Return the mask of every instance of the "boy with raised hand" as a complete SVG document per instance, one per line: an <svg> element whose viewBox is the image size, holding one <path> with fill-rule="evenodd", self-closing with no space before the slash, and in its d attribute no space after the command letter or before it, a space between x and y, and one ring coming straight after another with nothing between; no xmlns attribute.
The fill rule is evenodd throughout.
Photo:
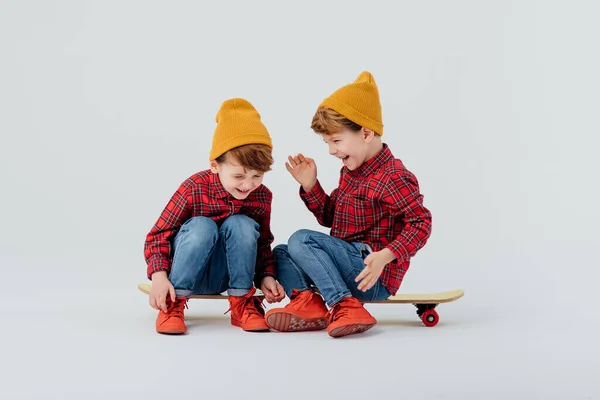
<svg viewBox="0 0 600 400"><path fill-rule="evenodd" d="M271 169L273 163L271 138L256 109L246 99L234 98L223 102L216 116L217 126L214 133L210 155L210 168L192 175L181 184L171 198L147 236L144 247L144 255L147 265L147 276L153 282L149 296L149 304L159 312L156 322L156 331L165 334L184 334L187 330L184 320L184 308L191 294L218 294L228 290L232 324L248 331L265 331L269 329L264 319L265 311L260 300L255 295L255 285L260 287L269 303L281 301L286 295L275 277L275 262L271 247L274 238L270 228L272 193L262 182L264 174Z"/></svg>
<svg viewBox="0 0 600 400"><path fill-rule="evenodd" d="M424 206L417 179L382 141L383 127L379 92L373 76L368 72L362 72L354 82L338 89L321 103L313 118L311 128L322 137L332 155L342 161L338 187L328 196L317 179L317 170L314 160L300 154L288 158L287 169L300 185L299 194L308 209L313 213L320 225L331 228L330 235L302 228L292 235L287 244L275 247L274 252L277 262L277 275L291 301L284 307L269 310L266 315L267 324L274 330L285 332L323 329L327 327L329 335L335 337L364 332L376 324L376 320L363 306L361 301L379 301L397 293L412 257L426 244L431 232L431 212Z"/></svg>

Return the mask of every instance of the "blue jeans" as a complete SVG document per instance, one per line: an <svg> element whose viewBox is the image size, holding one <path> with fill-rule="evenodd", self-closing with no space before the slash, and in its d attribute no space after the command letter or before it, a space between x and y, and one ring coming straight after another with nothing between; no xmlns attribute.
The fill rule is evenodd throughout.
<svg viewBox="0 0 600 400"><path fill-rule="evenodd" d="M360 282L353 281L365 267L364 260L370 252L369 246L358 242L350 243L323 233L305 229L296 232L290 237L287 245L277 245L274 250L278 278L289 298L294 288L301 291L310 289L315 285L330 308L344 298L352 296L360 300L370 301L386 299L391 295L378 279L374 286L365 292L360 291L356 288Z"/></svg>
<svg viewBox="0 0 600 400"><path fill-rule="evenodd" d="M257 252L257 240L259 236L259 224L249 217L241 214L236 214L227 218L219 228L213 220L205 217L195 217L190 219L183 224L173 241L174 253L169 279L176 291L177 298L194 294L219 294L226 290L230 296L242 296L248 293L253 286L253 282Z"/></svg>

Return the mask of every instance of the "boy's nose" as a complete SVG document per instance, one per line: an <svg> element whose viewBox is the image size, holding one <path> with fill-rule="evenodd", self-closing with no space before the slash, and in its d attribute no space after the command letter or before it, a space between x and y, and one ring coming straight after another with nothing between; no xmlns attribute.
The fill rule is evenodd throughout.
<svg viewBox="0 0 600 400"><path fill-rule="evenodd" d="M252 183L251 181L249 182L244 181L242 184L242 185L241 189L243 190L247 190L251 188L252 188Z"/></svg>
<svg viewBox="0 0 600 400"><path fill-rule="evenodd" d="M330 155L334 155L338 152L337 151L333 146L329 146L329 151Z"/></svg>

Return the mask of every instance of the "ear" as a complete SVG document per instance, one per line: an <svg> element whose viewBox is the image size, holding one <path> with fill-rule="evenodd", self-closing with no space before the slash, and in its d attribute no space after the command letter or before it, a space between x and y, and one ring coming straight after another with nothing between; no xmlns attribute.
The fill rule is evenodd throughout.
<svg viewBox="0 0 600 400"><path fill-rule="evenodd" d="M213 174L215 174L219 172L219 166L217 162L213 160L211 160L210 163L210 169Z"/></svg>
<svg viewBox="0 0 600 400"><path fill-rule="evenodd" d="M362 130L362 134L365 141L365 142L369 143L373 139L375 135L374 131L371 130L363 127Z"/></svg>

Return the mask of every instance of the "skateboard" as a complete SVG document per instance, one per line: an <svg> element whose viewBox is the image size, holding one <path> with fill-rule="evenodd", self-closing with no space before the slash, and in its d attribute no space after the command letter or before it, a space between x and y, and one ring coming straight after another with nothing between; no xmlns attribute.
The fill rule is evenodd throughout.
<svg viewBox="0 0 600 400"><path fill-rule="evenodd" d="M412 304L417 308L416 312L419 317L425 326L432 327L436 325L439 321L439 315L435 309L439 304L451 302L455 301L464 296L464 290L460 289L446 291L437 293L423 294L398 294L391 296L384 300L378 301L361 301L361 303L378 304ZM225 292L221 294L209 295L193 295L189 298L196 299L228 299L228 295ZM149 294L151 288L151 284L139 284L138 289L145 294ZM264 296L261 291L257 289L255 295L262 300Z"/></svg>
<svg viewBox="0 0 600 400"><path fill-rule="evenodd" d="M439 315L435 309L439 304L451 302L455 301L464 296L464 289L457 289L455 290L426 294L398 294L391 296L384 300L378 301L361 301L362 303L383 304L389 303L406 304L412 304L417 308L416 312L419 317L426 327L434 327L439 321Z"/></svg>

